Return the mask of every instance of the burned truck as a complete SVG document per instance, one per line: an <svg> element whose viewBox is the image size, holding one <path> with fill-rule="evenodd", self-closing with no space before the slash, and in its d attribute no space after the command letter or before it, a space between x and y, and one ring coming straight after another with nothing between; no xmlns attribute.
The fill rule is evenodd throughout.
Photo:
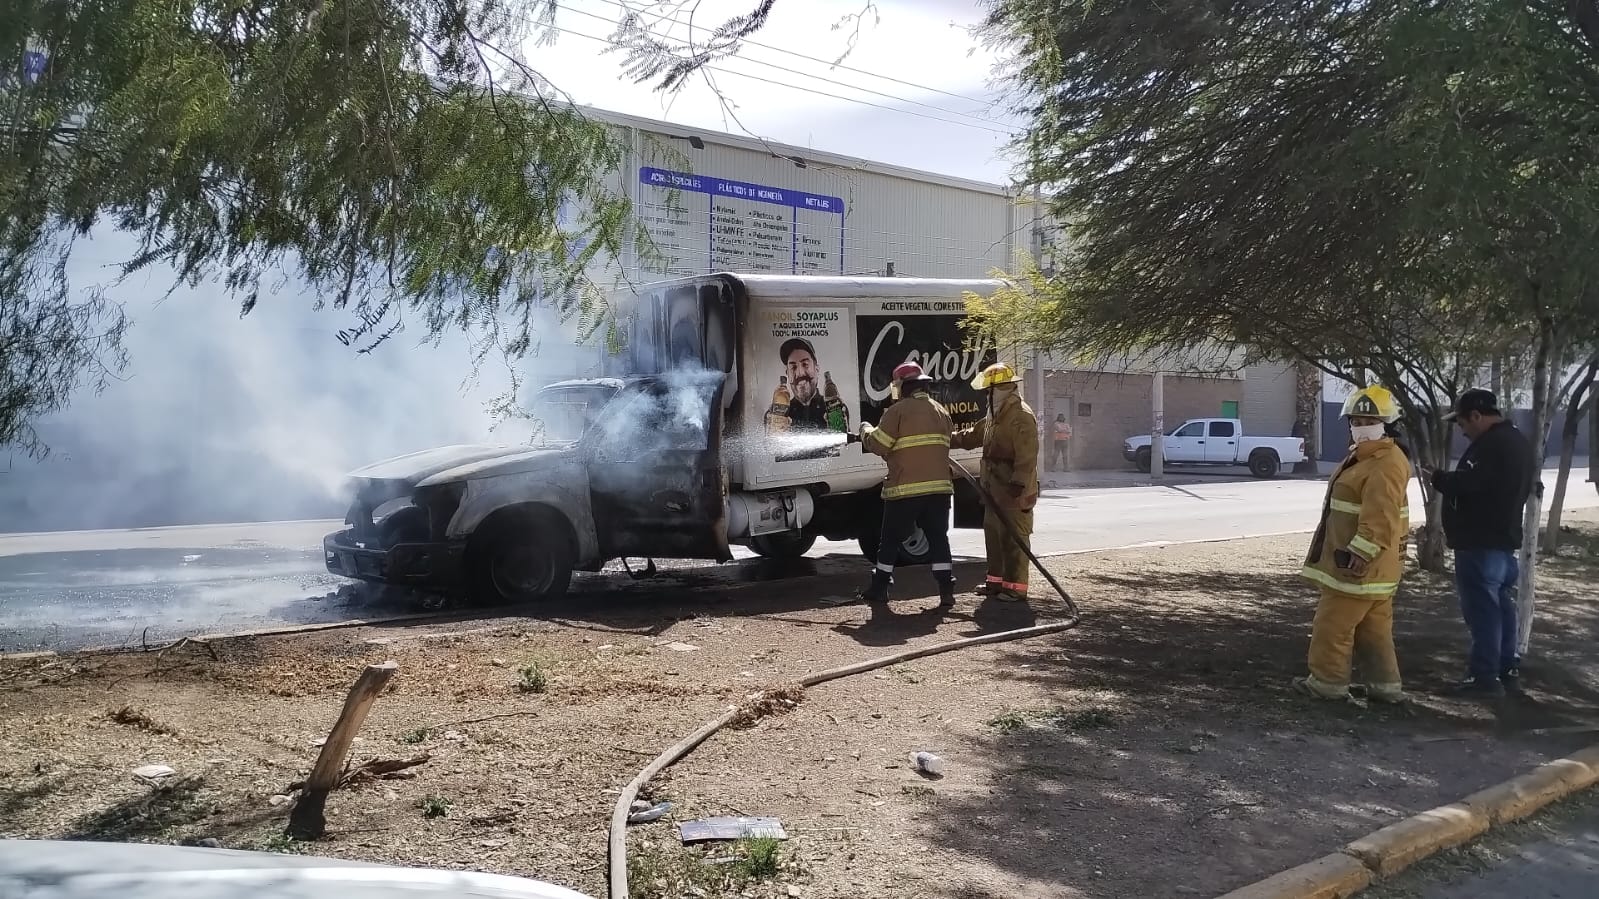
<svg viewBox="0 0 1599 899"><path fill-rule="evenodd" d="M335 574L362 580L467 594L484 603L520 602L563 594L575 571L598 571L611 560L633 558L732 561L734 544L769 558L802 557L818 539L856 541L866 557L876 557L884 462L847 438L863 421L876 423L889 402L892 369L906 361L920 362L959 427L980 420L987 411L970 381L996 357L994 351L969 348L962 326L966 293L991 294L999 281L718 274L655 284L616 300L616 315L624 340L602 377L549 384L538 393L532 412L544 427L539 445L441 447L380 462L352 472L354 498L343 529L324 538L326 567ZM964 481L956 479L954 526L981 527L981 502ZM925 564L928 545L919 531L899 548L901 564ZM978 452L956 452L953 459L975 471Z"/></svg>

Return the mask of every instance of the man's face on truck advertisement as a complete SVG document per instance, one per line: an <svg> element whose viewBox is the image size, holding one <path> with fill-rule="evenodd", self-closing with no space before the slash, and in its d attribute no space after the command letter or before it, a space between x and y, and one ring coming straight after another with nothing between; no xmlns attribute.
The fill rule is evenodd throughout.
<svg viewBox="0 0 1599 899"><path fill-rule="evenodd" d="M802 402L809 402L817 393L818 368L815 358L803 349L797 349L789 355L786 365L787 375L792 396Z"/></svg>

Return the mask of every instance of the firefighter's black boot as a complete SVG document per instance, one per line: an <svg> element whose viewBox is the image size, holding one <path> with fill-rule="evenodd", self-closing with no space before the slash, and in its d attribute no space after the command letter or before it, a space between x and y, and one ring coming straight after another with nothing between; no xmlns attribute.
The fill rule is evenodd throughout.
<svg viewBox="0 0 1599 899"><path fill-rule="evenodd" d="M889 588L892 582L892 574L879 568L874 568L868 585L856 595L858 599L871 604L880 604L887 603L889 598Z"/></svg>
<svg viewBox="0 0 1599 899"><path fill-rule="evenodd" d="M938 584L940 600L938 608L945 609L953 608L955 602L955 580L952 572L935 572L934 577Z"/></svg>

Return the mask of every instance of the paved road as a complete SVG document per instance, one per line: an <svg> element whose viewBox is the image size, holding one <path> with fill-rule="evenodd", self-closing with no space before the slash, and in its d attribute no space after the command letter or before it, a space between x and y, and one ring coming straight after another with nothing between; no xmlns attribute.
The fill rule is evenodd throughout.
<svg viewBox="0 0 1599 899"><path fill-rule="evenodd" d="M358 590L323 570L321 536L341 526L337 521L302 521L124 530L0 535L0 652L164 642L188 635L386 616L413 610L378 591ZM1216 480L1182 486L1060 489L1046 491L1037 516L1036 551L1046 554L1305 531L1313 527L1325 487L1321 482L1287 479L1264 482ZM739 550L740 563L726 566L678 565L663 580L637 583L615 572L579 578L576 590L599 592L719 585L801 574L859 570L854 544L820 543L805 562L778 569ZM959 531L953 541L957 555L977 559L983 552L981 532ZM1599 506L1599 497L1588 485L1573 483L1568 508ZM1412 505L1421 506L1413 483Z"/></svg>
<svg viewBox="0 0 1599 899"><path fill-rule="evenodd" d="M1576 798L1521 824L1491 833L1477 844L1432 859L1374 890L1372 899L1580 899L1588 899L1599 894L1599 798Z"/></svg>

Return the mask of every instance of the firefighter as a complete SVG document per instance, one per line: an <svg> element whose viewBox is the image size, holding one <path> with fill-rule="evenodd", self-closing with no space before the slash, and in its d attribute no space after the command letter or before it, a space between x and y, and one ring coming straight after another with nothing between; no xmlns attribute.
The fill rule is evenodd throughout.
<svg viewBox="0 0 1599 899"><path fill-rule="evenodd" d="M1342 408L1352 436L1351 451L1331 478L1320 520L1302 574L1321 588L1308 657L1309 676L1294 680L1295 689L1312 697L1333 700L1349 699L1352 654L1357 653L1368 697L1379 702L1404 702L1401 678L1393 642L1393 597L1401 578L1404 546L1408 533L1408 482L1412 469L1404 447L1394 439L1392 425L1401 415L1393 393L1377 385L1353 393Z"/></svg>
<svg viewBox="0 0 1599 899"><path fill-rule="evenodd" d="M1020 378L1008 364L997 363L988 367L973 380L973 387L988 394L989 415L973 427L954 433L951 446L961 449L982 448L981 483L997 508L985 503L984 530L989 572L982 590L994 598L1007 601L1026 601L1028 593L1029 558L1008 533L1005 523L1007 519L1022 542L1027 543L1033 530L1033 510L1039 494L1038 467L1039 439L1037 416L1019 395Z"/></svg>
<svg viewBox="0 0 1599 899"><path fill-rule="evenodd" d="M954 579L948 531L953 490L948 455L953 424L947 410L930 395L932 381L917 363L907 362L895 368L892 377L899 399L884 412L878 426L862 423L860 440L864 449L885 458L889 473L882 489L883 507L877 562L868 585L858 596L871 603L886 603L898 552L919 525L930 547L932 573L938 585L941 609L954 605Z"/></svg>

